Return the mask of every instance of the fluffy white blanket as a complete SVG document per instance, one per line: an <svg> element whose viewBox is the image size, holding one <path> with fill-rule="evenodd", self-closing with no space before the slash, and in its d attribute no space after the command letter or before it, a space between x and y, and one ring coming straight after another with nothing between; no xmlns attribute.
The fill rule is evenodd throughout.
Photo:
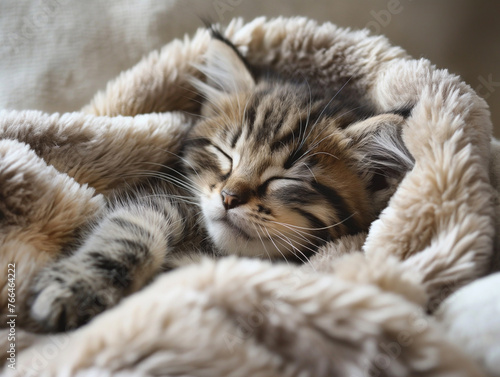
<svg viewBox="0 0 500 377"><path fill-rule="evenodd" d="M360 236L343 238L301 267L233 258L204 262L163 275L147 287L75 332L57 335L29 334L25 300L31 279L39 269L59 255L64 244L72 239L75 230L103 207L106 194L120 184L132 161L135 169L151 169L151 163L168 163L193 118L178 111L197 112L198 104L187 77L197 74L192 65L201 61L210 37L206 30L199 30L192 39L176 40L147 57L113 81L80 112L50 115L35 111L0 111L0 255L3 265L16 264L16 370L10 369L8 359L3 369L8 376L150 376L167 375L186 376L478 376L495 372L495 358L485 358L484 347L467 348L467 325L459 325L456 300L440 306L437 317L431 314L451 293L490 271L495 245L495 213L498 209L497 188L499 168L496 157L500 148L491 141L491 125L487 104L456 76L435 68L427 60L413 60L400 48L390 46L386 38L370 36L364 31L354 32L300 18L267 20L261 17L247 24L235 19L224 34L238 46L252 64L270 67L286 75L299 75L313 82L340 88L349 78L359 95L382 113L410 105L414 108L402 128L403 139L416 162L365 239ZM7 315L8 284L1 281L1 316ZM9 349L8 327L0 332L2 348ZM461 335L461 342L451 341L445 330Z"/></svg>

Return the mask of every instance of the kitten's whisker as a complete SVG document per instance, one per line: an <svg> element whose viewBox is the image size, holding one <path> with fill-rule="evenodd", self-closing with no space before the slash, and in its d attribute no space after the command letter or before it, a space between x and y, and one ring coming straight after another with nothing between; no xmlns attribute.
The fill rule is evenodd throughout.
<svg viewBox="0 0 500 377"><path fill-rule="evenodd" d="M309 261L309 259L300 248L299 248L295 246L290 243L290 247L291 245L300 255L295 254L301 261L301 262L305 263ZM296 244L297 244L303 248L309 250L312 254L316 254L317 250L311 248L295 240ZM280 232L281 236L291 241L290 237L286 236L285 234ZM301 255L303 259L300 257ZM281 238L282 237L278 236L279 237Z"/></svg>
<svg viewBox="0 0 500 377"><path fill-rule="evenodd" d="M153 174L157 177L163 178L164 180L168 180L167 179L171 182L179 183L180 184L184 187L188 188L192 191L201 192L195 184L191 183L192 182L185 181L174 176L160 171L143 171L143 172L139 174Z"/></svg>
<svg viewBox="0 0 500 377"><path fill-rule="evenodd" d="M198 177L200 177L198 173L198 172L188 160L181 156L176 153L169 151L164 148L161 148L157 146L153 147L153 148L172 155L176 157L180 160L189 165L189 166ZM172 169L175 171L177 171L170 166L158 162L148 161L140 161L132 163L132 166L136 165L141 166L149 164L149 165L153 165L160 166L164 168ZM188 138L184 139L187 140L191 140ZM182 175L178 170L177 172ZM183 176L187 178L189 178L184 175Z"/></svg>
<svg viewBox="0 0 500 377"><path fill-rule="evenodd" d="M203 180L199 174L197 169L185 158L176 153L160 148L159 149L176 157L189 166L191 169L203 183L208 183ZM150 164L151 164L171 169L175 171L187 179L192 180L190 181L194 182L193 180L185 175L166 165L160 163L156 163L150 162Z"/></svg>
<svg viewBox="0 0 500 377"><path fill-rule="evenodd" d="M172 224L176 224L180 222L184 222L186 220L183 218L181 218L171 223ZM196 213L196 215L200 213L202 211L198 211L200 212Z"/></svg>
<svg viewBox="0 0 500 377"><path fill-rule="evenodd" d="M282 247L289 253L290 253L295 256L296 255L294 251L293 252L293 246L291 251L290 249L290 245L283 241L281 238L277 237L276 239L276 243L277 243ZM287 264L289 265L289 261L287 257L283 256L284 259ZM284 254L282 253L281 253L282 255Z"/></svg>
<svg viewBox="0 0 500 377"><path fill-rule="evenodd" d="M307 150L296 160L299 161L305 157L308 157L308 154L317 146L323 141L331 137L331 134L329 134L327 135L317 142L313 144L311 144ZM317 138L316 136L315 141ZM337 157L334 158L338 159Z"/></svg>
<svg viewBox="0 0 500 377"><path fill-rule="evenodd" d="M148 164L159 166L173 171L184 178L192 183L195 183L195 181L189 177L182 173L178 170L163 164L159 163L148 162L150 163ZM195 171L198 176L199 177L198 173ZM201 181L201 176L200 179Z"/></svg>
<svg viewBox="0 0 500 377"><path fill-rule="evenodd" d="M291 246L293 245L292 238L284 235L286 234L284 233L278 229L274 228L272 228L273 232L274 232L278 233L275 235L278 236L280 235L284 237L289 241ZM290 233L286 233L293 236L293 241L297 241L296 237L298 236L301 237L301 235L296 232L294 233L296 234ZM307 240L307 239L305 240L309 242L311 242Z"/></svg>
<svg viewBox="0 0 500 377"><path fill-rule="evenodd" d="M323 114L328 107L337 96L345 87L351 80L353 76L351 76L342 86L329 101L324 107L323 109L316 120L316 121L311 128L311 129L310 133L314 128L318 122L321 118Z"/></svg>
<svg viewBox="0 0 500 377"><path fill-rule="evenodd" d="M201 211L196 215L199 215L195 222L195 226L197 226L201 228L203 227L204 220L202 216L201 216L203 213L203 211ZM211 238L210 237L208 234L204 239L203 241L204 241Z"/></svg>
<svg viewBox="0 0 500 377"><path fill-rule="evenodd" d="M293 253L300 261L305 263L306 261L307 263L308 259L303 252L292 243L291 239L284 234L278 231L279 234L277 235L276 236L286 243L292 247L292 249L297 251L305 259L303 259L298 255L295 253ZM307 247L297 242L300 245L307 248Z"/></svg>
<svg viewBox="0 0 500 377"><path fill-rule="evenodd" d="M158 192L157 193L153 193L149 195L142 197L152 197L156 196L160 197L172 197L194 201L195 200L193 196L186 196L168 193Z"/></svg>
<svg viewBox="0 0 500 377"><path fill-rule="evenodd" d="M250 222L254 227L256 231L257 235L259 238L262 244L267 255L269 260L273 260L272 259L263 240L260 234L255 225L258 225L261 230L262 230L262 226L261 228L260 224L255 224L252 222Z"/></svg>
<svg viewBox="0 0 500 377"><path fill-rule="evenodd" d="M313 177L316 183L317 182L318 182L316 177L314 173L307 163L303 162L305 163L303 163L310 172Z"/></svg>
<svg viewBox="0 0 500 377"><path fill-rule="evenodd" d="M189 115L190 116L196 117L206 120L210 120L211 118L207 116L204 116L204 115L191 112L187 111L183 111L183 113L185 113Z"/></svg>
<svg viewBox="0 0 500 377"><path fill-rule="evenodd" d="M300 242L296 239L297 235L300 239L305 241L306 245L300 243L300 245L306 247L307 244L315 248L313 249L309 248L310 252L316 253L316 249L318 245L310 239L306 238L297 230L291 229L287 229L290 231L280 230L275 230L282 234L286 234L290 236L290 237L287 238L291 238L291 236L295 237L294 239L299 243ZM326 242L325 240L320 238L319 240L322 244Z"/></svg>
<svg viewBox="0 0 500 377"><path fill-rule="evenodd" d="M362 108L362 106L358 106L344 112L340 114L339 114L331 120L331 122L335 122L341 117L352 112L361 108ZM318 134L315 138L311 144L313 145L313 149L315 147L325 139L331 136L332 135L327 135L326 137L317 142L316 143L317 138L322 134L320 133L318 133Z"/></svg>
<svg viewBox="0 0 500 377"><path fill-rule="evenodd" d="M197 188L191 187L187 184L181 184L178 182L173 180L172 177L162 175L155 172L142 172L132 175L122 175L121 177L126 180L128 178L135 178L144 177L149 178L151 177L156 178L173 185L184 191L196 193ZM125 185L128 187L130 191L134 191L134 187L129 184L129 182L125 181ZM189 198L193 200L196 200L194 196L189 196L191 197L186 196L186 198ZM154 187L150 185L152 190L154 190ZM172 194L174 195L180 196L174 193Z"/></svg>
<svg viewBox="0 0 500 377"><path fill-rule="evenodd" d="M191 178L182 173L178 170L174 168L164 164L155 162L147 161L143 161L141 162L136 162L132 164L132 166L136 165L141 166L149 164L150 165L159 166L173 171L195 184L195 181ZM202 179L197 170L192 165L188 160L177 154L158 147L157 148L178 158L190 167L193 172L197 175L201 182L207 184L206 180ZM143 172L145 170L138 170L137 173ZM127 174L132 173L135 171L131 171L126 173ZM126 176L122 173L121 177Z"/></svg>
<svg viewBox="0 0 500 377"><path fill-rule="evenodd" d="M314 130L316 126L321 119L321 117L330 104L348 83L352 79L352 75L336 93L325 106L318 117L313 125L310 129L308 134L304 136L301 143L298 148L299 150L302 148L306 141ZM318 145L322 141L332 135L328 135L324 138L318 142L316 142L317 138L322 134L318 132L318 134L312 142L310 147L309 147L308 151L304 152L302 156L300 156L298 160L302 159L307 153ZM362 106L358 106L343 113L334 118L331 122L335 121L342 116L358 109Z"/></svg>
<svg viewBox="0 0 500 377"><path fill-rule="evenodd" d="M250 240L250 239L251 238L247 238L246 241L244 248L245 250L248 245ZM255 226L254 227L255 229Z"/></svg>
<svg viewBox="0 0 500 377"><path fill-rule="evenodd" d="M200 219L202 220L200 215L203 213L203 210L199 210L198 212L194 213L194 216L198 217L196 218L196 222L200 221ZM186 219L181 219L184 220ZM201 206L200 207L201 209Z"/></svg>
<svg viewBox="0 0 500 377"><path fill-rule="evenodd" d="M198 188L188 183L168 175L157 172L143 172L128 176L123 174L123 178L148 177L152 177L157 178L164 181L172 184L182 189L186 190L190 192L202 193Z"/></svg>
<svg viewBox="0 0 500 377"><path fill-rule="evenodd" d="M354 212L343 220L331 225L324 227L313 228L297 226L297 225L288 224L275 221L269 220L269 222L273 222L280 225L286 226L290 226L290 227L299 229L313 231L329 229L337 226L348 220L357 214L357 212Z"/></svg>
<svg viewBox="0 0 500 377"><path fill-rule="evenodd" d="M318 141L316 141L321 135L323 133L319 132L314 139L309 147L297 160L298 161L302 159L304 157L315 148L323 141L331 137L331 133L325 136ZM344 112L344 113L340 114L336 117L330 122L334 122L342 116L343 116L362 107L363 106L359 106L354 108Z"/></svg>
<svg viewBox="0 0 500 377"><path fill-rule="evenodd" d="M339 160L340 159L336 156L330 153L326 152L323 152L319 151L321 152L316 152L308 156L308 157L312 157L316 155L327 155L335 159Z"/></svg>
<svg viewBox="0 0 500 377"><path fill-rule="evenodd" d="M201 192L197 187L190 183L176 178L170 175L157 171L143 171L133 174L132 173L128 174L122 174L122 178L145 177L153 177L158 178L166 182L175 183L177 187L181 187L190 191Z"/></svg>
<svg viewBox="0 0 500 377"><path fill-rule="evenodd" d="M310 236L318 240L319 241L324 242L326 241L322 238L315 235L310 232L298 229L294 229L291 224L281 223L277 222L273 222L273 223L278 224L292 231L297 232L298 235L302 235L302 239L313 244L313 242L308 239L305 235Z"/></svg>
<svg viewBox="0 0 500 377"><path fill-rule="evenodd" d="M149 195L141 196L141 198L159 198L163 197L175 199L188 204L197 206L201 208L201 206L199 203L189 200L185 199L186 197L176 195L166 194L153 194Z"/></svg>
<svg viewBox="0 0 500 377"><path fill-rule="evenodd" d="M289 264L288 261L283 253L280 249L276 244L273 239L273 238L270 234L266 227L264 226L263 228L267 234L269 239L270 239L273 244L274 245L276 249L281 255L286 262L288 264Z"/></svg>

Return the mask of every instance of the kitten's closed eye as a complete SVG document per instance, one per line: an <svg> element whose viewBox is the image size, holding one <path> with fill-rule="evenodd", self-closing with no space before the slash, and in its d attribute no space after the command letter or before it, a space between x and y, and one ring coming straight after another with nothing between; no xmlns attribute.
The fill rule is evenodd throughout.
<svg viewBox="0 0 500 377"><path fill-rule="evenodd" d="M302 182L303 180L299 178L288 177L280 176L274 176L270 178L269 178L263 183L259 186L258 191L257 191L260 196L265 195L270 187L273 183L277 184L280 187L287 184L291 183L295 183Z"/></svg>
<svg viewBox="0 0 500 377"><path fill-rule="evenodd" d="M220 147L211 144L205 148L210 152L216 157L220 170L221 174L226 177L230 174L233 168L233 161L229 154L225 152Z"/></svg>

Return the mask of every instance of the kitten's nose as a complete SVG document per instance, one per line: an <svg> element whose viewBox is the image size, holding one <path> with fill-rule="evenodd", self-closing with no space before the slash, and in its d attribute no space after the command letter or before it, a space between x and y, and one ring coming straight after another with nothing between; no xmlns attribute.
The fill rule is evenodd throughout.
<svg viewBox="0 0 500 377"><path fill-rule="evenodd" d="M239 197L238 196L228 192L222 189L221 193L223 204L225 209L228 210L236 207L242 204Z"/></svg>

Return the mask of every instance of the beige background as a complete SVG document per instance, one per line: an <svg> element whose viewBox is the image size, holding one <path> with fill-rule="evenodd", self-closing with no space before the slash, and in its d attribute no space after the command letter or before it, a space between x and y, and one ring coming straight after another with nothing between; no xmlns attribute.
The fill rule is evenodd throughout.
<svg viewBox="0 0 500 377"><path fill-rule="evenodd" d="M82 1L70 0L2 0L0 16L0 108L40 109L48 112L77 110L87 102L97 90L104 88L107 81L117 75L122 70L132 66L146 53L167 43L173 38L192 32L201 25L199 16L226 24L232 17L243 16L247 21L259 15L278 16L304 15L322 21L330 21L342 26L356 28L367 27L375 33L385 34L393 44L402 46L414 57L425 57L440 67L460 75L487 100L491 108L496 137L500 137L500 21L500 1L447 0L320 0L316 1L292 0L117 0L106 2L95 0Z"/></svg>

